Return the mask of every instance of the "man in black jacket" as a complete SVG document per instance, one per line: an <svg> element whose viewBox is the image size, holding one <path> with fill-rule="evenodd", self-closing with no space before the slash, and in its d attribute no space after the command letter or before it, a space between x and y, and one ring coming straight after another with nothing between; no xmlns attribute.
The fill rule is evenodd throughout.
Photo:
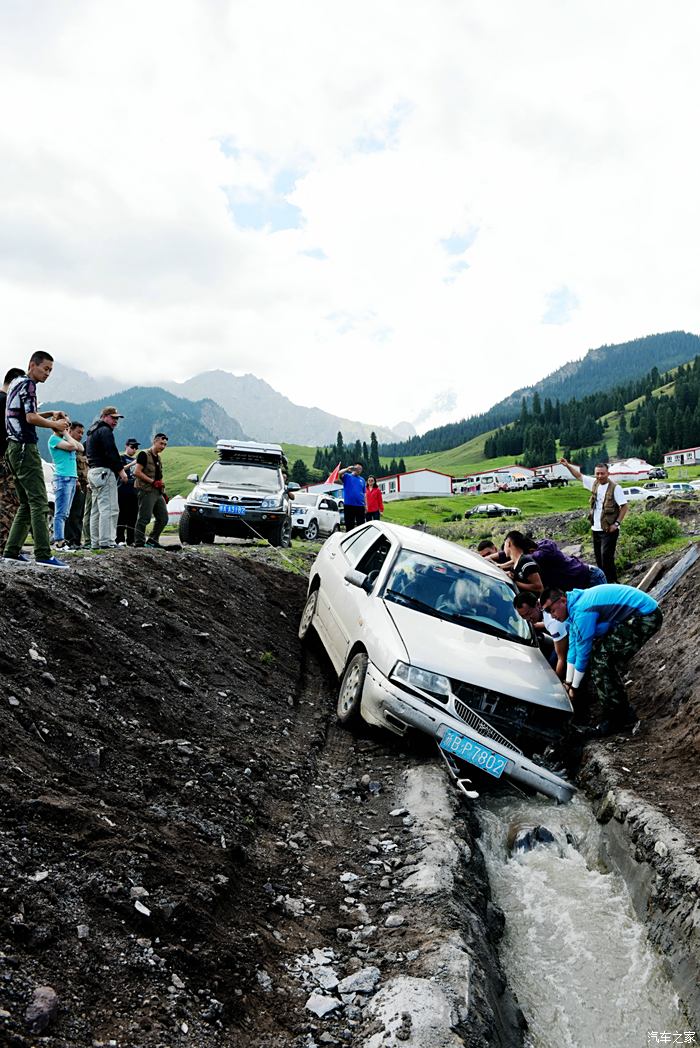
<svg viewBox="0 0 700 1048"><path fill-rule="evenodd" d="M117 478L126 481L126 475L113 432L122 416L114 405L102 408L99 419L88 430L86 442L86 452L88 460L88 482L92 498L90 532L92 549L116 547L116 533L119 510L117 486Z"/></svg>

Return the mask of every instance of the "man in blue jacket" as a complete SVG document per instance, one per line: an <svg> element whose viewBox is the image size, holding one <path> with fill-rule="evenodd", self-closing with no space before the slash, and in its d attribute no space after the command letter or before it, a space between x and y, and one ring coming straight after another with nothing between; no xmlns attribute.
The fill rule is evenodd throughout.
<svg viewBox="0 0 700 1048"><path fill-rule="evenodd" d="M604 584L586 590L576 589L566 593L554 588L545 589L540 598L542 609L561 622L568 621L569 646L567 660L566 687L574 704L586 669L590 667L591 677L602 706L602 720L595 730L595 735L604 736L631 727L637 720L636 713L628 701L623 681L623 668L631 658L660 627L663 616L656 601L647 594L635 588L619 584Z"/></svg>

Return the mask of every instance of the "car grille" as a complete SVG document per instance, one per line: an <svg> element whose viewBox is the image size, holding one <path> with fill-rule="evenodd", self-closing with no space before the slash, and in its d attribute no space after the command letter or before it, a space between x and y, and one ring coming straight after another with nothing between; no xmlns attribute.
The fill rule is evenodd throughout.
<svg viewBox="0 0 700 1048"><path fill-rule="evenodd" d="M570 715L565 711L541 706L487 689L479 688L465 682L452 680L455 707L461 718L470 723L461 711L466 710L469 715L484 721L498 734L505 732L528 750L543 743L547 744L558 739Z"/></svg>
<svg viewBox="0 0 700 1048"><path fill-rule="evenodd" d="M208 495L208 502L215 505L228 504L232 503L243 506L250 507L259 507L263 499L250 497L234 497L223 494L213 493Z"/></svg>
<svg viewBox="0 0 700 1048"><path fill-rule="evenodd" d="M483 736L506 747L519 753L523 752L509 740L502 735L489 723L477 714L465 704L458 699L455 699L454 704L455 711L458 717Z"/></svg>

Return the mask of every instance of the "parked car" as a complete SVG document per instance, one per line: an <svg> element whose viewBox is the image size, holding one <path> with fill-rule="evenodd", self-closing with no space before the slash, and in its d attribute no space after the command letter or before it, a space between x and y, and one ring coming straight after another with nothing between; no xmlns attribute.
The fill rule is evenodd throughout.
<svg viewBox="0 0 700 1048"><path fill-rule="evenodd" d="M690 482L672 482L667 485L667 490L669 494L678 493L693 493L694 490Z"/></svg>
<svg viewBox="0 0 700 1048"><path fill-rule="evenodd" d="M628 501L643 501L656 498L661 494L661 491L653 490L648 490L642 487L634 486L635 487L624 488L622 489Z"/></svg>
<svg viewBox="0 0 700 1048"><path fill-rule="evenodd" d="M245 441L218 440L216 447L219 458L208 467L202 477L192 473L187 479L196 485L187 497L179 524L180 542L193 544L213 542L216 535L253 538L261 535L275 546L288 546L291 541L291 502L288 492L298 490L299 484L286 482L282 470L287 462L280 445Z"/></svg>
<svg viewBox="0 0 700 1048"><path fill-rule="evenodd" d="M643 486L644 489L656 492L660 495L668 492L668 483L655 481L651 482L646 482Z"/></svg>
<svg viewBox="0 0 700 1048"><path fill-rule="evenodd" d="M465 512L465 518L477 516L495 517L502 516L516 516L520 515L520 510L516 507L509 507L494 503L482 503Z"/></svg>
<svg viewBox="0 0 700 1048"><path fill-rule="evenodd" d="M51 538L53 538L53 525L55 510L55 486L54 482L55 474L55 464L42 459L42 467L49 509L48 520L48 524Z"/></svg>
<svg viewBox="0 0 700 1048"><path fill-rule="evenodd" d="M340 530L340 510L338 502L330 496L323 494L316 494L301 492L295 495L292 507L292 533L300 533L306 540L315 541L321 535L329 535Z"/></svg>
<svg viewBox="0 0 700 1048"><path fill-rule="evenodd" d="M537 489L546 488L550 485L546 477L540 475L536 475L531 478L530 485L532 489Z"/></svg>
<svg viewBox="0 0 700 1048"><path fill-rule="evenodd" d="M570 799L575 788L531 757L561 739L572 714L571 703L559 679L540 652L532 628L513 610L514 587L499 568L472 551L420 531L376 520L347 534L333 534L321 549L311 569L308 596L298 628L301 640L316 632L340 679L336 714L344 725L358 718L401 735L413 728L432 736L449 759L460 761L497 778L503 775L561 801Z"/></svg>
<svg viewBox="0 0 700 1048"><path fill-rule="evenodd" d="M668 476L667 470L663 467L652 467L648 472L649 479L666 479Z"/></svg>
<svg viewBox="0 0 700 1048"><path fill-rule="evenodd" d="M690 484L690 485L694 492L700 490L700 479L689 482L691 483Z"/></svg>

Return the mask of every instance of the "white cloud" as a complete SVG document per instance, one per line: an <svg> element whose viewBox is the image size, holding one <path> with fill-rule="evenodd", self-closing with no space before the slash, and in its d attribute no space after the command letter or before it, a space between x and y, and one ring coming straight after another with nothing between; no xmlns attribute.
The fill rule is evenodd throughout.
<svg viewBox="0 0 700 1048"><path fill-rule="evenodd" d="M15 0L0 11L0 92L11 102L0 125L0 296L8 367L40 345L71 364L100 374L134 369L134 380L185 376L214 366L253 371L299 402L323 406L349 416L387 421L428 416L446 388L457 391L447 410L455 417L480 410L593 346L671 328L700 329L696 276L700 227L695 109L700 77L694 52L700 9L689 0L662 9L650 1L579 5L553 0L533 4L441 1L428 5L354 3L173 0L40 4L42 15Z"/></svg>

